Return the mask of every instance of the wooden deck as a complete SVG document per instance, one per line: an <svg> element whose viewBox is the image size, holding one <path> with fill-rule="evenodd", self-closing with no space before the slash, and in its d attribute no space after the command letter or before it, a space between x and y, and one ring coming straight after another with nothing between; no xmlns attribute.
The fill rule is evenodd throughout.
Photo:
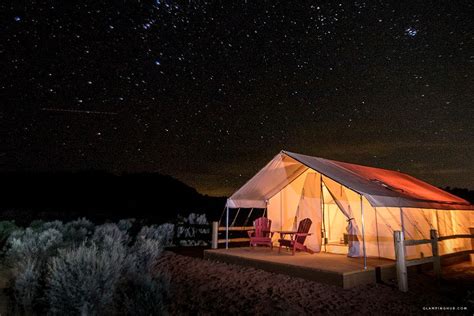
<svg viewBox="0 0 474 316"><path fill-rule="evenodd" d="M300 252L293 256L284 249L279 255L277 247L272 250L266 247L260 247L252 248L246 247L244 248L238 248L207 250L204 251L204 258L212 260L257 268L272 272L279 273L311 280L323 283L349 288L360 285L376 283L379 280L395 277L395 261L386 259L367 258L367 269L364 271L363 258L350 258L345 255L325 253L311 254Z"/></svg>

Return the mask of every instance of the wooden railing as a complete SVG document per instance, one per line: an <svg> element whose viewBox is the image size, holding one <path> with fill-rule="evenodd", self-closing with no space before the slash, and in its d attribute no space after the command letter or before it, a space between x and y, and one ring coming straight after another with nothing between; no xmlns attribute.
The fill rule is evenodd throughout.
<svg viewBox="0 0 474 316"><path fill-rule="evenodd" d="M402 231L394 231L395 254L396 260L396 267L398 286L400 291L407 292L408 290L407 267L429 263L433 263L433 269L436 277L441 278L441 264L439 252L438 243L440 241L458 238L472 238L473 250L474 248L474 229L471 227L471 234L462 234L438 237L437 230L430 230L430 239L414 240L405 240ZM432 253L432 257L408 260L406 259L405 250L406 246L422 245L423 244L431 244Z"/></svg>
<svg viewBox="0 0 474 316"><path fill-rule="evenodd" d="M216 249L218 248L218 244L226 243L226 242L230 243L243 242L249 241L249 238L231 238L227 239L223 238L224 239L219 239L219 233L227 231L226 227L219 227L219 223L217 222L212 222L212 239L211 245L212 249ZM228 227L228 231L231 232L239 231L243 232L254 229L254 227L252 226L231 226L233 227Z"/></svg>

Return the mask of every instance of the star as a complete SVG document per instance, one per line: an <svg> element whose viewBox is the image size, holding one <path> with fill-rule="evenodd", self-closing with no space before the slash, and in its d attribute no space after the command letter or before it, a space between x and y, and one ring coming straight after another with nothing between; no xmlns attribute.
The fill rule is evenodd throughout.
<svg viewBox="0 0 474 316"><path fill-rule="evenodd" d="M443 164L454 164L469 171L472 128L472 55L468 51L474 20L466 18L470 8L448 0L441 6L433 6L420 2L410 7L397 5L391 2L367 1L317 3L274 1L220 1L218 11L212 1L178 1L166 0L132 1L123 6L114 2L52 7L51 3L26 0L35 10L22 11L22 6L13 6L13 13L8 15L5 35L0 52L6 61L0 73L0 91L10 105L2 117L10 117L7 130L11 131L8 154L19 159L0 168L16 170L17 164L29 168L48 168L51 164L47 157L57 154L54 147L67 137L67 147L57 159L67 164L57 168L96 168L121 171L156 170L157 166L165 173L190 179L179 166L186 166L204 175L214 168L217 176L212 183L194 183L198 186L213 187L224 195L242 184L232 180L224 187L223 180L242 173L242 180L251 176L268 157L282 149L369 165L375 155L377 167L400 167L409 172L412 165L397 159L410 154L428 164L434 152L413 144L440 144L439 150L451 155L436 155ZM421 176L437 185L473 186L468 173L437 175L435 162ZM157 162L129 158L130 153L136 154L139 140L142 155ZM90 147L82 138L84 127L89 127L93 142ZM451 130L446 139L433 136L435 130L444 135L446 130ZM17 126L28 126L28 133L19 133ZM45 18L50 10L56 11L53 18ZM243 164L243 159L255 161L251 166ZM88 161L76 153L80 148ZM40 49L39 43L45 43L49 49ZM39 119L34 115L39 109L43 112Z"/></svg>
<svg viewBox="0 0 474 316"><path fill-rule="evenodd" d="M415 37L417 35L418 31L416 28L412 27L409 27L405 29L405 33L409 36L411 37Z"/></svg>

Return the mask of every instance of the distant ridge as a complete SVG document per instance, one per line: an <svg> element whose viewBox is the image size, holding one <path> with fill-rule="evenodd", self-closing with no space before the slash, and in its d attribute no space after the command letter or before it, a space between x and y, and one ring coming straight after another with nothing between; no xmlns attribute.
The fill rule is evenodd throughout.
<svg viewBox="0 0 474 316"><path fill-rule="evenodd" d="M192 212L206 213L209 219L214 219L220 215L225 203L225 197L212 197L200 194L193 188L170 176L154 173L143 173L116 175L101 171L93 171L69 172L7 172L0 173L0 178L4 187L0 201L0 213L3 220L10 219L15 219L19 224L28 222L34 219L69 219L84 216L97 221L113 220L126 217L142 218L156 223L175 220L177 214L187 215Z"/></svg>
<svg viewBox="0 0 474 316"><path fill-rule="evenodd" d="M115 175L104 171L90 170L75 172L1 172L0 176L3 186L0 201L0 212L1 220L14 220L21 225L25 225L36 219L51 220L69 220L84 216L97 222L132 217L154 223L161 223L167 221L175 221L177 214L186 215L192 212L199 213L205 213L210 221L219 219L226 201L226 197L213 197L201 194L188 185L170 176L157 173L142 173ZM446 187L442 189L474 203L474 190Z"/></svg>

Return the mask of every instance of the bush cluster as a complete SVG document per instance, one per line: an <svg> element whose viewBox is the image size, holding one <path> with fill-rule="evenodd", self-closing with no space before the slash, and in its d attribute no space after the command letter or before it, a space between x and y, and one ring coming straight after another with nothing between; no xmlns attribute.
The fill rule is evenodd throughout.
<svg viewBox="0 0 474 316"><path fill-rule="evenodd" d="M18 228L15 223L14 221L0 221L0 246L3 247L7 239L13 231L17 230Z"/></svg>
<svg viewBox="0 0 474 316"><path fill-rule="evenodd" d="M197 225L202 225L207 227L202 227L198 228L194 227L179 226L177 229L176 234L180 241L180 246L205 246L208 244L206 240L199 239L199 236L203 236L210 234L209 223L207 219L206 214L200 214L192 213L185 217L181 217L179 220L186 224Z"/></svg>
<svg viewBox="0 0 474 316"><path fill-rule="evenodd" d="M83 218L63 224L59 221L48 222L36 221L29 227L24 229L14 227L7 237L4 250L6 262L11 265L13 273L13 291L15 302L26 313L33 312L46 313L54 315L71 314L94 315L112 314L135 315L154 315L166 313L165 309L169 285L169 281L165 274L157 271L155 264L163 249L163 245L168 238L159 227L143 227L138 236L130 236L129 232L134 223L133 219L123 220L115 224L110 223L97 226ZM0 223L0 239L3 227L10 225Z"/></svg>

